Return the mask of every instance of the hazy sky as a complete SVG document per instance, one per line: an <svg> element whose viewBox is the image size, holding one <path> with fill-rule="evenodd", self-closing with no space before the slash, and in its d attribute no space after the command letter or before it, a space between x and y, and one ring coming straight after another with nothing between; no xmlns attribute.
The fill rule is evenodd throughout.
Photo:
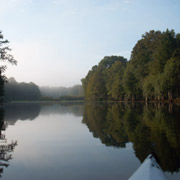
<svg viewBox="0 0 180 180"><path fill-rule="evenodd" d="M3 32L4 37L10 41L10 46L12 49L12 53L18 61L18 66L9 66L5 74L9 77L13 76L19 81L23 81L28 82L32 81L39 85L62 86L70 86L80 83L80 79L84 77L93 65L97 64L104 56L111 55L121 55L129 59L132 48L145 32L153 29L158 30L174 29L176 33L180 32L180 0L0 0L0 28Z"/></svg>

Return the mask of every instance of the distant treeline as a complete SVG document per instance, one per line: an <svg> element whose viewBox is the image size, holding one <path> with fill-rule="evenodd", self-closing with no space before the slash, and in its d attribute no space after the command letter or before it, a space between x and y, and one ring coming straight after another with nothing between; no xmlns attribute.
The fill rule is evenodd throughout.
<svg viewBox="0 0 180 180"><path fill-rule="evenodd" d="M160 101L167 100L171 101L180 97L180 34L175 34L174 30L166 30L165 32L157 31L153 30L145 33L142 37L136 44L131 53L131 56L129 61L123 57L119 56L107 56L102 59L98 65L92 67L92 68L88 73L86 77L82 81L84 90L85 100L96 100L100 101L107 100L122 100L137 101L141 100L152 101Z"/></svg>
<svg viewBox="0 0 180 180"><path fill-rule="evenodd" d="M80 85L76 85L72 87L68 88L62 87L57 88L43 87L38 87L35 83L31 82L30 83L20 82L22 83L17 82L14 78L9 78L7 83L5 83L5 89L4 87L5 95L5 101L37 101L41 100L46 101L68 101L83 100L83 93L82 86Z"/></svg>
<svg viewBox="0 0 180 180"><path fill-rule="evenodd" d="M5 101L32 101L39 100L41 96L41 94L39 88L36 84L32 83L33 82L27 83L23 82L19 83L13 78L9 78L7 83L5 85Z"/></svg>
<svg viewBox="0 0 180 180"><path fill-rule="evenodd" d="M62 96L83 96L83 90L82 85L75 85L75 86L67 88L68 87L47 87L49 86L40 87L40 90L43 97L49 97L58 98Z"/></svg>

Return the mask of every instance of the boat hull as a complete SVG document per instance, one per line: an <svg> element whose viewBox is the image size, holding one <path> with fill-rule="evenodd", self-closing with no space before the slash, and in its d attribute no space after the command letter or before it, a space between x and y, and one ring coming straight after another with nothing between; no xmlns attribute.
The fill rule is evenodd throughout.
<svg viewBox="0 0 180 180"><path fill-rule="evenodd" d="M152 156L154 155L149 155L144 161L141 165L128 180L167 180L166 175L165 177L164 173L154 157Z"/></svg>

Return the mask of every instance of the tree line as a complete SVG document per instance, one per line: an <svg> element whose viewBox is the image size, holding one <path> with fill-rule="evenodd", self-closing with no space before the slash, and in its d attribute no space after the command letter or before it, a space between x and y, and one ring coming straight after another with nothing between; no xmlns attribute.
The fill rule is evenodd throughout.
<svg viewBox="0 0 180 180"><path fill-rule="evenodd" d="M7 82L6 84L5 82L5 96L4 98L6 102L9 101L35 101L40 99L41 95L41 93L38 86L35 83L31 82L30 83L20 82L21 83L17 82L14 78L9 78Z"/></svg>
<svg viewBox="0 0 180 180"><path fill-rule="evenodd" d="M80 85L76 85L72 87L67 88L65 87L55 88L47 87L40 87L34 83L32 82L28 83L24 82L18 82L14 79L16 78L10 77L12 78L7 79L7 81L4 85L4 98L5 102L14 101L50 101L54 100L59 101L72 101L83 100L83 93L82 86Z"/></svg>
<svg viewBox="0 0 180 180"><path fill-rule="evenodd" d="M65 97L82 97L83 95L83 90L82 85L75 85L71 87L51 87L47 86L39 87L42 95L44 97L50 97L54 98Z"/></svg>
<svg viewBox="0 0 180 180"><path fill-rule="evenodd" d="M100 61L98 65L93 66L86 76L86 77L82 79L82 82L84 90L84 95L86 100L104 101L108 100L129 101L162 101L166 100L171 101L174 99L180 98L180 34L176 34L173 30L168 30L163 32L154 30L147 32L143 34L141 39L136 43L131 53L131 56L129 61L125 58L121 56L106 56Z"/></svg>

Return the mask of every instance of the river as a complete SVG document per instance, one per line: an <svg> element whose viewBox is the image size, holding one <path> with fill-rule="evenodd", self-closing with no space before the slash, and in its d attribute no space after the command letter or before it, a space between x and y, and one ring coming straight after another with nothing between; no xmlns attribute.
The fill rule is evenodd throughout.
<svg viewBox="0 0 180 180"><path fill-rule="evenodd" d="M180 107L172 104L142 104L138 103L134 104L114 103L19 103L11 103L5 105L4 109L0 109L1 139L0 147L6 144L9 148L0 151L0 175L3 180L50 180L127 180L140 165L149 153L156 153L159 163L169 180L180 180L180 174Z"/></svg>

